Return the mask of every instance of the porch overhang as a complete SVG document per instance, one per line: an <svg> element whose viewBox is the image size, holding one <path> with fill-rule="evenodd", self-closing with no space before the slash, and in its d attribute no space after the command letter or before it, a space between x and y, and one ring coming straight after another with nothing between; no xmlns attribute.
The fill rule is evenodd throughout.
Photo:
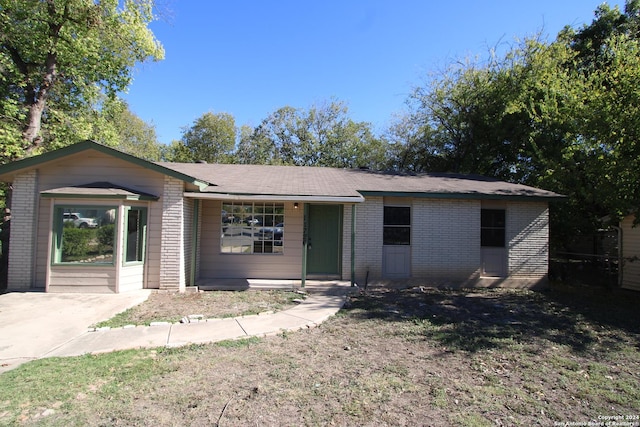
<svg viewBox="0 0 640 427"><path fill-rule="evenodd" d="M209 200L232 200L255 201L284 201L310 203L341 203L345 204L362 203L366 200L363 196L346 196L312 195L288 195L266 194L248 194L214 193L184 192L184 197L189 198Z"/></svg>
<svg viewBox="0 0 640 427"><path fill-rule="evenodd" d="M160 198L155 195L139 191L118 185L106 182L96 182L83 185L57 188L41 191L41 197L46 198L91 199L107 199L124 200L147 201L156 201Z"/></svg>

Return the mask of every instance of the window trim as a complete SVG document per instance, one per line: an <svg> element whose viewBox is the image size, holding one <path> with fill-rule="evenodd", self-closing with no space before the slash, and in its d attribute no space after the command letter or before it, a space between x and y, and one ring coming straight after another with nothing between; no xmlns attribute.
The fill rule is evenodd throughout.
<svg viewBox="0 0 640 427"><path fill-rule="evenodd" d="M480 229L480 243L481 247L490 248L505 248L507 243L506 227L507 221L506 209L492 208L481 208ZM483 219L486 213L490 212L494 212L495 213L500 212L502 215L502 226L497 226L493 224L483 225ZM502 244L500 245L493 244L485 240L484 235L484 231L501 231L502 237Z"/></svg>
<svg viewBox="0 0 640 427"><path fill-rule="evenodd" d="M107 204L89 204L55 203L51 206L53 211L51 228L52 232L51 245L51 256L49 261L51 266L62 267L74 267L78 266L94 268L115 266L117 257L119 228L118 221L118 216L119 206ZM64 227L64 215L65 211L73 212L85 210L91 209L107 211L111 210L115 210L116 214L114 225L113 237L112 256L110 261L102 262L62 261L63 253L62 251Z"/></svg>
<svg viewBox="0 0 640 427"><path fill-rule="evenodd" d="M282 202L257 201L241 200L223 200L221 203L220 214L220 236L219 253L222 255L255 255L278 256L284 255L284 238L286 219L286 203ZM251 244L241 244L239 247L244 249L240 251L226 251L222 249L226 247L233 250L233 246L224 246L226 226L228 229L230 223L224 220L231 214L231 224L241 224L242 234L247 230L250 234ZM282 235L280 239L274 239L275 233L272 233L272 239L260 239L256 238L261 229L270 227L275 229L277 224L282 224ZM267 246L271 246L271 252L260 252L255 250L258 242L262 243L263 251ZM250 218L253 219L262 217L262 224L249 224L245 221ZM234 222L237 212L233 212L236 208L240 208L239 222ZM271 217L272 225L265 225L265 217ZM273 212L269 213L265 212L267 208L272 208ZM277 247L282 249L276 252L272 250ZM227 211L226 207L231 207L231 211ZM281 209L281 213L278 213L277 209ZM260 207L264 212L259 212ZM278 219L283 219L279 223ZM250 210L246 209L250 206Z"/></svg>
<svg viewBox="0 0 640 427"><path fill-rule="evenodd" d="M148 208L140 206L125 206L124 213L124 224L123 226L127 232L123 232L123 242L122 265L127 266L141 265L144 264L146 253L147 227L148 225ZM139 212L139 216L138 220L139 228L138 233L140 234L139 243L136 248L136 260L132 261L128 261L129 239L128 226L129 214L133 211Z"/></svg>
<svg viewBox="0 0 640 427"><path fill-rule="evenodd" d="M411 205L383 205L383 233L382 237L383 241L383 246L411 246L412 238L412 217L413 213ZM408 221L409 219L409 224L386 224L385 221L386 208L404 208L409 210ZM408 229L408 241L405 243L385 243L385 230L390 228L397 229Z"/></svg>

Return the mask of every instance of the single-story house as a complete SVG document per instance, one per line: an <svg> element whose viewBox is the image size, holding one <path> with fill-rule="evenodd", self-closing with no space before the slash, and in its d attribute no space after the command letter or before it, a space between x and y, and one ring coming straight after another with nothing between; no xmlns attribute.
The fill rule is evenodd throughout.
<svg viewBox="0 0 640 427"><path fill-rule="evenodd" d="M619 281L622 288L640 291L640 226L634 226L635 215L627 215L621 222L619 226L620 232L620 241L621 251L620 256L622 260L619 271L620 279Z"/></svg>
<svg viewBox="0 0 640 427"><path fill-rule="evenodd" d="M61 149L0 166L0 181L12 184L12 211L9 268L9 290L41 289L50 292L120 292L143 288L182 291L187 287L212 285L218 281L260 279L299 281L303 286L306 280L342 280L361 285L397 280L436 285L532 287L546 280L548 268L549 201L563 197L553 192L483 177L454 174L406 174L378 172L365 169L346 169L311 167L150 162L91 141L85 141Z"/></svg>

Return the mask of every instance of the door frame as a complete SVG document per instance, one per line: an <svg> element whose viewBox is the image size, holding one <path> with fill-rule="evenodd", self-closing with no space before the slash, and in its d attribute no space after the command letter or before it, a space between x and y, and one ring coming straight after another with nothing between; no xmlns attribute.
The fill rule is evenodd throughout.
<svg viewBox="0 0 640 427"><path fill-rule="evenodd" d="M342 254L343 238L342 234L343 230L343 205L339 204L312 204L306 203L304 207L304 221L303 244L303 279L309 278L326 279L340 279L342 275ZM337 240L335 243L335 251L331 260L336 270L323 272L313 271L309 271L310 261L314 253L312 247L311 235L313 226L312 221L315 222L311 211L318 207L335 208L337 215L331 217L333 224L328 224L332 228L334 227L337 234Z"/></svg>

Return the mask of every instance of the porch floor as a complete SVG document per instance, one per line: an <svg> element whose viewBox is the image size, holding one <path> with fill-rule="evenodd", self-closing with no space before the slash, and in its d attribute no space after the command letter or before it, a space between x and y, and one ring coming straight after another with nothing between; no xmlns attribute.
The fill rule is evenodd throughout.
<svg viewBox="0 0 640 427"><path fill-rule="evenodd" d="M306 280L304 289L301 280L256 279L209 279L198 281L197 286L198 290L224 290L235 291L258 290L281 290L304 291L310 293L337 294L342 294L354 291L359 288L355 286L352 287L350 281L332 280Z"/></svg>

